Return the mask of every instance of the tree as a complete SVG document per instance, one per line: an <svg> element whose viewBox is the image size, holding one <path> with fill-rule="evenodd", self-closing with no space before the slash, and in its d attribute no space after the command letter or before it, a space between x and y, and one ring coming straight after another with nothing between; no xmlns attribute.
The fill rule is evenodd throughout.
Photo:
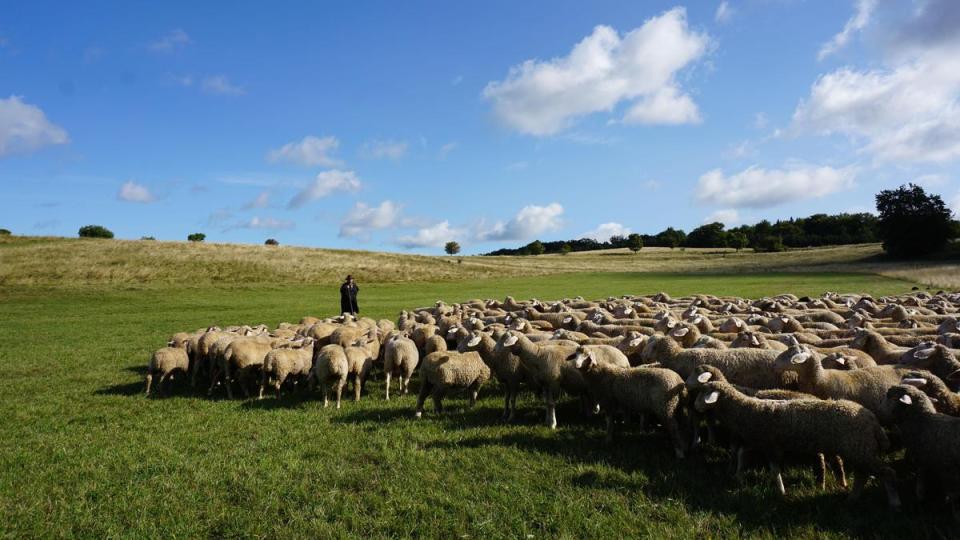
<svg viewBox="0 0 960 540"><path fill-rule="evenodd" d="M79 237L84 238L103 238L110 239L114 237L114 234L108 229L99 225L88 225L80 228L78 232Z"/></svg>
<svg viewBox="0 0 960 540"><path fill-rule="evenodd" d="M444 250L447 254L452 256L458 254L460 251L461 247L458 242L454 241L450 241L445 244Z"/></svg>
<svg viewBox="0 0 960 540"><path fill-rule="evenodd" d="M561 248L561 254L564 255L568 255L572 250L572 246L568 243L564 243Z"/></svg>
<svg viewBox="0 0 960 540"><path fill-rule="evenodd" d="M204 233L193 233L189 235L188 234L187 240L191 242L202 242L204 241L206 237Z"/></svg>
<svg viewBox="0 0 960 540"><path fill-rule="evenodd" d="M631 251L635 253L640 251L644 246L643 239L641 235L637 233L631 233L627 238L627 246Z"/></svg>
<svg viewBox="0 0 960 540"><path fill-rule="evenodd" d="M738 251L745 248L749 245L749 240L746 234L742 232L738 231L736 232L728 233L728 242L730 247L734 247Z"/></svg>
<svg viewBox="0 0 960 540"><path fill-rule="evenodd" d="M265 245L275 246L279 245L279 241L273 238L269 238L265 241Z"/></svg>
<svg viewBox="0 0 960 540"><path fill-rule="evenodd" d="M151 236L142 236L141 239L143 241L155 241L156 239L155 237Z"/></svg>
<svg viewBox="0 0 960 540"><path fill-rule="evenodd" d="M543 254L545 250L544 245L538 240L536 240L527 245L527 249L531 255L537 256Z"/></svg>
<svg viewBox="0 0 960 540"><path fill-rule="evenodd" d="M685 246L699 248L726 247L727 243L723 224L719 222L714 222L697 228L690 232L686 239Z"/></svg>
<svg viewBox="0 0 960 540"><path fill-rule="evenodd" d="M12 234L13 233L9 230L4 228L0 228L0 236L8 236Z"/></svg>
<svg viewBox="0 0 960 540"><path fill-rule="evenodd" d="M895 190L882 190L876 197L876 207L879 214L878 232L886 252L895 257L911 257L931 254L943 248L954 231L951 212L946 206L940 196L933 194L927 195L922 187L910 183Z"/></svg>
<svg viewBox="0 0 960 540"><path fill-rule="evenodd" d="M757 244L754 245L754 250L758 252L780 252L785 251L785 248L782 237L770 235L759 239Z"/></svg>
<svg viewBox="0 0 960 540"><path fill-rule="evenodd" d="M677 247L684 243L687 235L681 230L677 230L671 227L670 227L656 235L656 239L657 245L664 247L669 247L672 249Z"/></svg>

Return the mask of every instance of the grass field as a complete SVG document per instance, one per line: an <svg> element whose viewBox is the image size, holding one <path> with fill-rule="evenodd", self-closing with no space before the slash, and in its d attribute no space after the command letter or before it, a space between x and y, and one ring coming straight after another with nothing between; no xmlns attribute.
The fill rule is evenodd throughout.
<svg viewBox="0 0 960 540"><path fill-rule="evenodd" d="M374 381L360 403L345 402L343 410L323 409L315 396L294 395L257 402L198 397L184 389L160 400L143 398L143 368L150 353L175 331L219 324L295 321L305 314L325 315L337 311L335 287L297 284L203 287L151 283L146 287L0 285L0 492L0 533L6 537L67 536L100 537L388 537L407 536L488 538L625 537L940 536L951 531L943 512L921 510L905 488L903 515L887 513L881 491L874 483L860 502L849 505L833 483L824 494L814 489L810 466L794 467L785 475L789 496L780 500L764 475L754 471L740 487L727 474L723 455L714 451L678 462L663 435L626 426L612 446L603 445L600 419L582 420L568 401L559 409L560 428L554 433L539 425L542 413L532 396L524 396L516 425L498 425L502 397L495 383L484 388L477 407L465 411L463 399L449 400L450 413L413 420L414 396L384 402L381 381ZM362 284L361 305L366 315L394 318L400 309L477 297L590 297L662 291L677 295L699 292L756 296L778 293L819 294L825 290L862 291L878 295L909 291L912 283L874 275L820 273L704 275L625 273L580 274L462 281Z"/></svg>

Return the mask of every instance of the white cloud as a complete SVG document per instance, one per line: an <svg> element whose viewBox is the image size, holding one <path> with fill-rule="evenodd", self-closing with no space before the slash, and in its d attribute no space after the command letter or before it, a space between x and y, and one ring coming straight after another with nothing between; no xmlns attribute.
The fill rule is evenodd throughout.
<svg viewBox="0 0 960 540"><path fill-rule="evenodd" d="M384 140L375 140L368 141L360 148L360 156L369 159L398 159L404 156L408 149L408 143L404 141Z"/></svg>
<svg viewBox="0 0 960 540"><path fill-rule="evenodd" d="M312 166L335 167L341 165L340 161L330 156L339 146L338 138L331 136L321 137L307 136L301 141L288 143L280 148L272 150L268 153L267 158L270 162L286 161L295 163L305 166Z"/></svg>
<svg viewBox="0 0 960 540"><path fill-rule="evenodd" d="M181 48L191 43L192 41L188 34L184 31L180 29L175 29L165 34L155 41L150 43L148 47L151 51L163 53L167 53Z"/></svg>
<svg viewBox="0 0 960 540"><path fill-rule="evenodd" d="M264 191L259 194L255 199L249 202L242 207L246 210L257 208L264 208L268 206L270 193L268 191Z"/></svg>
<svg viewBox="0 0 960 540"><path fill-rule="evenodd" d="M122 184L117 196L119 200L128 202L145 203L150 203L156 201L156 197L151 193L147 187L131 180Z"/></svg>
<svg viewBox="0 0 960 540"><path fill-rule="evenodd" d="M362 202L357 202L342 221L340 229L339 236L344 238L357 237L363 238L368 236L370 232L394 227L399 224L402 206L389 200L384 200L380 205L371 207Z"/></svg>
<svg viewBox="0 0 960 540"><path fill-rule="evenodd" d="M728 1L722 0L718 6L715 12L714 18L715 22L722 24L729 22L734 12L733 8L731 8Z"/></svg>
<svg viewBox="0 0 960 540"><path fill-rule="evenodd" d="M846 23L843 29L830 40L822 46L818 54L818 59L821 60L845 47L854 34L862 30L869 22L873 12L877 6L877 0L857 0L855 13Z"/></svg>
<svg viewBox="0 0 960 540"><path fill-rule="evenodd" d="M7 155L19 153L29 153L49 145L64 144L70 141L68 135L64 129L50 122L39 107L25 103L20 96L11 96L6 99L0 99L0 157Z"/></svg>
<svg viewBox="0 0 960 540"><path fill-rule="evenodd" d="M757 112L754 116L753 126L757 129L761 130L766 128L769 123L768 118L764 112Z"/></svg>
<svg viewBox="0 0 960 540"><path fill-rule="evenodd" d="M857 171L851 167L838 169L827 166L810 166L795 164L784 169L765 169L753 167L727 177L720 169L711 170L700 177L696 191L696 199L701 203L736 208L750 207L755 208L763 208L810 198L819 198L853 186Z"/></svg>
<svg viewBox="0 0 960 540"><path fill-rule="evenodd" d="M948 178L944 175L940 174L927 174L916 177L912 182L913 183L928 188L932 188L944 186L948 182Z"/></svg>
<svg viewBox="0 0 960 540"><path fill-rule="evenodd" d="M718 222L722 223L728 227L739 224L741 221L739 213L736 209L722 209L714 212L708 216L703 220L703 224L708 224Z"/></svg>
<svg viewBox="0 0 960 540"><path fill-rule="evenodd" d="M482 241L507 240L524 240L532 238L543 233L559 229L562 225L562 215L565 209L558 203L552 203L546 206L529 205L520 210L516 216L507 222L498 222L488 229L484 229L482 225L476 239Z"/></svg>
<svg viewBox="0 0 960 540"><path fill-rule="evenodd" d="M729 146L725 153L726 156L737 159L748 157L756 154L756 146L751 140L744 140L736 144Z"/></svg>
<svg viewBox="0 0 960 540"><path fill-rule="evenodd" d="M452 228L447 220L420 229L413 235L402 236L396 239L397 244L408 249L430 247L440 247L444 246L446 242L460 240L466 235L466 231L461 229Z"/></svg>
<svg viewBox="0 0 960 540"><path fill-rule="evenodd" d="M262 217L255 216L250 219L245 221L241 221L231 226L226 230L239 229L250 229L275 230L292 229L295 225L294 221L277 219L270 217Z"/></svg>
<svg viewBox="0 0 960 540"><path fill-rule="evenodd" d="M647 123L675 123L695 121L699 116L696 106L679 88L676 76L679 71L703 56L706 52L710 41L708 36L688 29L685 8L675 8L648 20L641 26L621 36L613 28L601 25L574 47L567 56L544 61L528 60L510 69L506 79L488 83L482 94L491 101L496 115L509 126L525 134L541 136L554 134L566 128L579 117L598 112L611 112L621 102L632 102L624 121Z"/></svg>
<svg viewBox="0 0 960 540"><path fill-rule="evenodd" d="M619 223L613 222L600 224L597 228L582 234L579 238L589 238L601 242L606 242L613 236L627 236L632 232L630 228L626 227Z"/></svg>
<svg viewBox="0 0 960 540"><path fill-rule="evenodd" d="M294 209L338 191L355 192L361 188L361 181L353 171L329 170L318 174L313 182L294 197L288 204L288 208Z"/></svg>
<svg viewBox="0 0 960 540"><path fill-rule="evenodd" d="M212 75L204 78L201 83L201 91L207 94L216 95L242 95L246 92L243 88L234 84L224 75Z"/></svg>
<svg viewBox="0 0 960 540"><path fill-rule="evenodd" d="M443 145L440 149L438 155L438 159L445 159L449 153L450 153L458 147L458 142L451 142Z"/></svg>

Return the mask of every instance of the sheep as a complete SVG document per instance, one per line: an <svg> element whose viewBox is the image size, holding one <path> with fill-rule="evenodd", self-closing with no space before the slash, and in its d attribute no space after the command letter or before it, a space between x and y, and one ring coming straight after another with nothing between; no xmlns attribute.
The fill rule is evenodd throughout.
<svg viewBox="0 0 960 540"><path fill-rule="evenodd" d="M486 334L475 331L462 340L458 347L458 352L476 351L491 369L493 374L504 387L504 411L501 419L509 423L514 419L516 412L516 401L522 384L533 386L533 380L531 374L522 364L518 356L504 349L497 347L497 340Z"/></svg>
<svg viewBox="0 0 960 540"><path fill-rule="evenodd" d="M780 351L786 350L787 346L779 341L773 340L767 340L763 334L747 330L739 333L735 339L730 344L730 348L749 348L766 349Z"/></svg>
<svg viewBox="0 0 960 540"><path fill-rule="evenodd" d="M900 364L927 370L951 384L954 389L960 380L960 363L951 350L943 345L925 342L902 355L900 359Z"/></svg>
<svg viewBox="0 0 960 540"><path fill-rule="evenodd" d="M218 381L218 375L222 372L229 400L233 398L231 379L231 368L236 371L238 381L246 397L250 398L249 385L249 378L253 369L262 368L265 357L273 348L273 340L261 338L242 338L230 342L219 362L211 379L211 384L208 395L212 393L214 387Z"/></svg>
<svg viewBox="0 0 960 540"><path fill-rule="evenodd" d="M446 340L439 335L435 334L425 338L423 349L424 353L423 356L425 356L435 352L442 352L448 349Z"/></svg>
<svg viewBox="0 0 960 540"><path fill-rule="evenodd" d="M281 387L288 377L308 377L312 366L314 343L312 338L304 338L298 342L299 348L279 348L271 350L264 358L258 399L263 399L265 386L272 380L278 400L280 396Z"/></svg>
<svg viewBox="0 0 960 540"><path fill-rule="evenodd" d="M819 399L809 394L788 390L779 389L759 390L737 385L731 385L738 391L747 396L765 400ZM691 394L697 394L706 383L713 381L728 382L722 372L714 366L702 365L697 367L686 381L686 387ZM735 442L732 454L735 459L736 478L742 478L742 474L744 453L742 448ZM817 472L821 488L826 490L826 461L823 454L818 454L818 468ZM837 477L842 487L848 487L842 460L839 456L832 456L837 468ZM699 440L696 434L697 422L694 416L691 421L694 431L694 441Z"/></svg>
<svg viewBox="0 0 960 540"><path fill-rule="evenodd" d="M573 354L579 357L584 357L588 355L595 360L593 361L624 368L630 367L629 361L623 352L613 346L605 345L579 345Z"/></svg>
<svg viewBox="0 0 960 540"><path fill-rule="evenodd" d="M926 372L918 371L908 371L903 376L900 383L916 387L922 391L929 397L935 408L938 412L952 416L960 416L960 395L950 390L944 382L936 377L929 377Z"/></svg>
<svg viewBox="0 0 960 540"><path fill-rule="evenodd" d="M681 349L675 340L667 336L654 336L649 339L642 356L646 362L656 362L663 366L675 370L682 378L686 379L697 365L708 364L720 368L731 382L758 389L778 388L789 382L772 369L778 353L770 350L743 348L739 349Z"/></svg>
<svg viewBox="0 0 960 540"><path fill-rule="evenodd" d="M163 383L172 377L173 372L179 370L187 374L189 367L189 358L185 348L179 347L164 347L156 351L152 354L147 367L145 395L150 396L152 380L154 376L159 375L160 378L157 386L162 389Z"/></svg>
<svg viewBox="0 0 960 540"><path fill-rule="evenodd" d="M669 433L677 458L683 459L686 449L686 443L681 433L679 419L682 415L686 391L683 380L675 373L667 369L642 367L621 367L597 360L598 351L579 349L569 359L582 374L594 397L599 401L606 416L606 440L611 443L613 436L614 412L624 412L630 414L654 414Z"/></svg>
<svg viewBox="0 0 960 540"><path fill-rule="evenodd" d="M323 393L324 407L328 406L328 391L327 384L330 390L336 393L336 408L340 410L342 391L346 384L350 369L350 364L344 348L338 345L330 344L314 350L313 366L310 375L310 390L314 388L315 384L321 384Z"/></svg>
<svg viewBox="0 0 960 540"><path fill-rule="evenodd" d="M354 345L343 348L348 361L348 377L352 378L354 394L354 402L359 401L368 376L377 357L372 354L369 348L363 345L363 341L359 341Z"/></svg>
<svg viewBox="0 0 960 540"><path fill-rule="evenodd" d="M960 418L937 413L927 396L917 388L907 385L898 385L889 389L881 408L881 418L887 423L896 427L901 435L901 439L906 451L906 460L918 470L916 490L919 498L923 498L927 481L937 479L955 506L960 484Z"/></svg>
<svg viewBox="0 0 960 540"><path fill-rule="evenodd" d="M899 509L901 501L894 485L895 477L893 470L883 464L880 454L889 448L889 442L875 415L867 409L853 402L841 400L798 400L776 401L758 399L744 395L728 383L713 381L705 384L694 405L698 412L714 411L715 418L747 445L764 451L770 462L770 468L781 496L786 492L780 472L783 455L788 451L811 455L820 454L841 456L846 466L857 473L849 499L854 500L859 498L869 475L879 475L887 492L888 504L895 509Z"/></svg>
<svg viewBox="0 0 960 540"><path fill-rule="evenodd" d="M866 352L873 357L877 364L894 364L899 363L900 357L909 350L908 349L894 346L887 341L883 336L871 330L861 329L857 333L850 345L851 348L858 349Z"/></svg>
<svg viewBox="0 0 960 540"><path fill-rule="evenodd" d="M424 358L421 370L422 381L415 413L416 418L422 417L424 403L428 395L432 395L435 413L442 413L442 400L447 391L452 388L462 388L468 391L471 408L475 403L480 389L490 376L490 369L477 352L460 353L453 351L434 352Z"/></svg>
<svg viewBox="0 0 960 540"><path fill-rule="evenodd" d="M819 355L806 346L795 346L780 354L775 363L776 371L796 373L800 391L825 399L839 399L853 401L877 414L888 389L900 383L902 377L908 370L891 366L879 366L847 371L824 369L821 364Z"/></svg>
<svg viewBox="0 0 960 540"><path fill-rule="evenodd" d="M385 399L389 401L391 380L391 376L397 376L399 381L399 391L402 396L408 392L409 382L419 362L419 353L413 340L401 335L395 335L386 342L384 349Z"/></svg>

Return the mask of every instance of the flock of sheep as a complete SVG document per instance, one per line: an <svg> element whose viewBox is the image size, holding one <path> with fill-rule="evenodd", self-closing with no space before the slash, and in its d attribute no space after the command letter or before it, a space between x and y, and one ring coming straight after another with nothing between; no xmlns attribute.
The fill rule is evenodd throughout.
<svg viewBox="0 0 960 540"><path fill-rule="evenodd" d="M357 401L372 370L383 370L388 401L393 378L407 394L412 377L419 371L419 394L414 415L421 417L428 396L439 413L448 390L464 390L473 405L483 384L494 375L504 390L503 421L514 420L518 393L531 389L543 400L547 426L557 427L556 404L562 394L579 397L583 415L604 414L609 441L618 420L632 418L654 422L666 431L678 459L702 444L727 444L739 479L748 452L766 459L779 492L786 493L780 470L787 456L816 458L821 485L825 484L828 460L842 486L847 487L845 469L855 473L851 499L859 496L869 476L881 479L890 507L900 507L895 475L885 456L905 448L905 469L915 473L917 494L955 502L960 492L960 364L956 357L960 343L960 294L916 294L880 298L832 293L813 298L786 294L757 300L699 295L674 299L664 293L589 301L579 297L555 302L478 300L401 312L397 322L344 315L323 320L306 316L298 324L282 323L277 327L213 327L176 335L151 357L145 382L148 396L155 376L160 386L179 370L212 393L222 386L230 398L236 385L250 398L252 388L261 398L268 387L279 396L284 384L321 388L325 407L332 395L340 408L342 391L350 381Z"/></svg>

